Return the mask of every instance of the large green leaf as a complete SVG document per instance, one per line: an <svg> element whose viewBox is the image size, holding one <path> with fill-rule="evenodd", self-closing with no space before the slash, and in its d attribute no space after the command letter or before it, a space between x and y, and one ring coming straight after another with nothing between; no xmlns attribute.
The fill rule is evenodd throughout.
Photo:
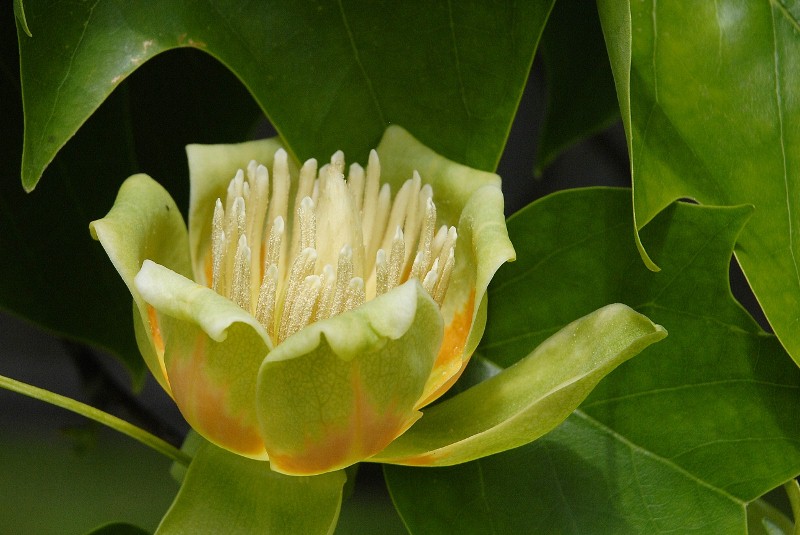
<svg viewBox="0 0 800 535"><path fill-rule="evenodd" d="M590 188L555 194L530 206L509 220L509 233L517 248L519 260L502 268L489 291L489 322L480 352L505 367L512 364L573 317L609 301L623 302L667 327L671 336L607 376L572 417L551 433L528 446L453 468L420 470L386 467L392 495L412 533L438 533L446 526L464 533L503 532L550 533L664 533L668 532L745 533L747 503L800 472L800 372L772 335L765 334L731 296L727 281L728 262L735 241L752 210L747 207L715 208L677 203L662 213L642 233L663 261L661 273L647 271L630 236L629 191Z"/></svg>
<svg viewBox="0 0 800 535"><path fill-rule="evenodd" d="M538 39L552 2L520 5L516 10L490 10L477 1L449 12L447 4L393 4L368 7L324 2L317 6L294 4L195 3L187 1L144 4L117 1L49 4L39 1L25 2L26 19L34 37L18 32L22 78L18 80L12 16L3 17L0 104L6 126L2 131L0 256L16 260L1 264L0 306L50 328L100 345L118 354L136 372L143 370L132 336L128 295L86 230L88 222L106 213L123 178L135 172L147 172L168 188L180 207L186 207L188 185L183 145L240 141L250 137L258 106L229 72L207 54L219 58L235 72L270 115L297 155L328 158L335 149L344 148L350 162L377 144L387 122L398 122L412 128L416 135L457 160L490 170L498 160ZM45 167L47 187L26 198L17 184L21 154L23 94L26 120L23 184L31 190ZM69 144L63 146L116 87L113 97ZM156 54L177 47L195 48L167 53L149 61ZM425 39L406 38L411 29Z"/></svg>
<svg viewBox="0 0 800 535"><path fill-rule="evenodd" d="M20 33L21 70L26 126L22 173L24 187L34 188L44 168L86 119L125 77L156 54L177 47L198 47L223 62L243 81L299 158L326 156L342 148L350 159L364 160L389 123L401 123L429 146L452 159L486 170L496 166L538 42L553 1L520 3L501 9L476 1L454 5L448 2L337 2L330 0L312 4L287 1L262 3L176 1L145 4L117 0L82 4L26 2L26 15L33 39Z"/></svg>
<svg viewBox="0 0 800 535"><path fill-rule="evenodd" d="M800 162L800 9L786 6L781 0L754 2L727 0L700 3L688 9L678 3L649 1L639 2L600 1L600 13L627 133L634 187L635 228L639 231L673 200L688 197L709 205L753 204L756 209L734 252L780 341L800 364L800 195L800 175L795 171ZM659 265L664 260L646 239L643 244Z"/></svg>
<svg viewBox="0 0 800 535"><path fill-rule="evenodd" d="M5 123L0 135L0 255L5 261L0 263L0 306L55 331L99 345L120 356L125 364L140 377L144 367L134 341L129 293L100 248L89 236L88 223L109 211L122 179L139 170L151 172L184 207L188 196L188 176L184 145L189 142L240 141L260 114L234 76L206 54L187 50L168 53L144 67L120 87L64 148L45 173L45 184L28 196L19 185L19 167L23 130L19 79L15 73L17 54L13 31L14 17L0 17L0 115ZM202 86L204 91L190 90Z"/></svg>
<svg viewBox="0 0 800 535"><path fill-rule="evenodd" d="M155 533L162 535L210 533L256 533L290 535L310 535L332 533L336 525L342 498L342 489L346 479L343 471L310 477L288 476L272 472L266 462L248 459L206 443L197 452L187 472L175 501Z"/></svg>
<svg viewBox="0 0 800 535"><path fill-rule="evenodd" d="M595 2L588 2L584 0L561 0L556 3L542 37L540 48L547 82L547 110L537 149L536 170L539 174L565 149L584 138L608 126L620 116L614 88L614 83L604 43Z"/></svg>

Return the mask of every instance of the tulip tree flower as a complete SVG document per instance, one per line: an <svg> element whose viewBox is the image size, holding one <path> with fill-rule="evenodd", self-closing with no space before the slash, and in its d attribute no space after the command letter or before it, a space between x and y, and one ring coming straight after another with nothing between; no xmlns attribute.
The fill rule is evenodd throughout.
<svg viewBox="0 0 800 535"><path fill-rule="evenodd" d="M268 460L273 471L294 475L322 474L368 459L412 465L445 465L477 458L533 440L566 416L607 370L563 378L572 397L561 396L544 412L527 398L525 381L533 377L524 365L503 373L501 383L489 381L423 412L459 378L482 336L486 320L486 288L497 269L515 256L506 231L499 177L449 161L423 146L400 127L390 127L365 168L353 163L347 170L341 152L321 167L312 159L298 168L276 139L230 145L188 146L191 187L188 231L170 195L148 176L138 174L125 181L108 216L91 224L92 233L102 244L134 297L134 329L142 356L160 385L170 394L191 426L209 442L247 458ZM615 308L591 319L590 324L624 322L625 344L615 339L615 365L664 335L664 331L629 309ZM550 346L572 347L580 325ZM532 412L548 415L544 424L530 425ZM599 363L595 354L584 360Z"/></svg>

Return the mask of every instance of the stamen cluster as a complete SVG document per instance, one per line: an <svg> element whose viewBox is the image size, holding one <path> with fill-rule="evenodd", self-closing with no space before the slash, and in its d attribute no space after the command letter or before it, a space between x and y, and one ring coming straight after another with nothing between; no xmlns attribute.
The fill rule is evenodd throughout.
<svg viewBox="0 0 800 535"><path fill-rule="evenodd" d="M393 198L388 184L380 185L380 165L376 151L371 151L366 171L357 163L351 165L346 181L344 156L341 151L334 154L329 163L318 170L316 160L308 160L301 168L293 203L289 202L292 185L286 152L281 149L275 153L271 195L268 169L253 160L230 181L225 200L217 199L213 217L211 239L211 287L254 315L277 344L310 323L331 317L356 307L412 278L416 278L439 305L443 302L455 262L456 228L444 225L436 229L437 214L432 190L415 171Z"/></svg>

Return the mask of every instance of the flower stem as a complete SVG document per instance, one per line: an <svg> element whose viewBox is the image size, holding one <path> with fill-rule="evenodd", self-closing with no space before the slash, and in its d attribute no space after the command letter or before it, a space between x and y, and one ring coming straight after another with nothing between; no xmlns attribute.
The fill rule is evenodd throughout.
<svg viewBox="0 0 800 535"><path fill-rule="evenodd" d="M183 465L188 466L192 460L190 456L163 440L128 422L94 407L64 396L0 375L0 387L65 409L95 421L130 437Z"/></svg>

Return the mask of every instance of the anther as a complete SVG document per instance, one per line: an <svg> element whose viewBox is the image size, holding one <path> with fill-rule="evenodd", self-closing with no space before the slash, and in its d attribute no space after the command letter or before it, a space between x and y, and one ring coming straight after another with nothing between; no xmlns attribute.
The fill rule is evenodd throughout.
<svg viewBox="0 0 800 535"><path fill-rule="evenodd" d="M251 312L250 270L250 249L247 245L246 236L242 235L239 239L235 256L232 285L231 298L235 303L245 310Z"/></svg>

